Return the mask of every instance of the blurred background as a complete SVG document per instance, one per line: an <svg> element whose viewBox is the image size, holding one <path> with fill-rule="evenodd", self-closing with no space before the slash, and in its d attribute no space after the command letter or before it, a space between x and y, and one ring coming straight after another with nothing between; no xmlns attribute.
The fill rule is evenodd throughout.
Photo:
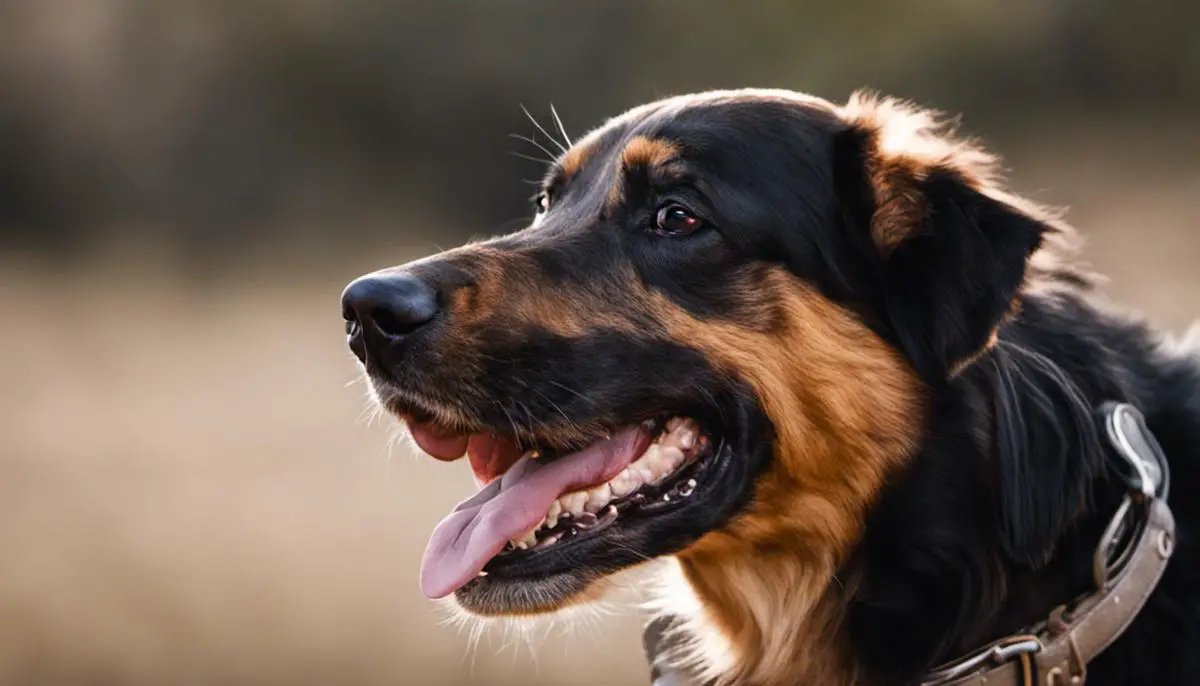
<svg viewBox="0 0 1200 686"><path fill-rule="evenodd" d="M511 154L542 154L508 134L541 137L519 109L522 104L549 126L551 102L574 137L640 101L697 89L751 85L796 88L838 101L864 85L962 115L965 128L1005 155L1018 191L1063 206L1089 241L1086 258L1111 277L1107 292L1176 332L1200 314L1200 4L1164 0L910 0L903 2L441 0L5 0L0 15L0 685L637 684L645 682L635 611L561 625L536 636L534 649L499 630L468 651L468 637L417 592L416 569L425 538L437 520L471 488L467 469L413 459L384 422L371 422L352 358L345 349L337 299L343 284L358 274L522 224L538 165Z"/></svg>

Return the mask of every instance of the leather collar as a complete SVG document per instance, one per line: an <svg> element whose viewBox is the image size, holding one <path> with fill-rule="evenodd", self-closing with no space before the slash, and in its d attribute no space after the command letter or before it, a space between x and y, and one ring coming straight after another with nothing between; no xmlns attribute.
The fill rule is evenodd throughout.
<svg viewBox="0 0 1200 686"><path fill-rule="evenodd" d="M1126 485L1126 495L1097 545L1093 563L1094 589L1082 597L1054 609L1047 618L1027 632L1005 637L982 649L932 671L921 686L982 686L999 684L1025 686L1082 686L1086 681L1088 664L1127 630L1160 580L1175 546L1175 522L1166 501L1169 491L1169 469L1163 453L1140 413L1128 404L1106 403L1100 412L1113 457L1112 469Z"/></svg>
<svg viewBox="0 0 1200 686"><path fill-rule="evenodd" d="M1095 587L1086 594L1054 609L1047 618L1025 632L1004 637L970 654L932 670L920 686L1084 686L1087 676L1087 665L1127 630L1160 580L1175 546L1175 522L1166 501L1169 491L1169 467L1160 447L1147 427L1142 415L1129 404L1107 403L1098 410L1110 447L1111 469L1126 486L1126 495L1100 540L1094 555L1093 572ZM643 643L652 666L652 686L685 686L694 682L667 662L669 617L659 617L647 626Z"/></svg>

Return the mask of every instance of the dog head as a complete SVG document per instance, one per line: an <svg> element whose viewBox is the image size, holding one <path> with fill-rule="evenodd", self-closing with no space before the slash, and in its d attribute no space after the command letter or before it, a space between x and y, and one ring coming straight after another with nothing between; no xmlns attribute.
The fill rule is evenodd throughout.
<svg viewBox="0 0 1200 686"><path fill-rule="evenodd" d="M609 574L657 557L676 554L695 593L721 609L715 620L729 634L753 631L776 604L767 597L745 603L747 589L772 584L815 598L860 536L864 517L889 474L903 466L921 439L927 394L985 350L1037 264L1030 259L1055 228L1041 213L994 189L991 158L943 130L928 113L861 94L843 106L784 91L732 91L673 98L634 109L586 136L553 164L535 201L535 218L526 230L366 275L348 286L342 300L351 344L381 404L407 423L418 446L442 460L467 456L482 489L459 506L435 531L423 560L422 587L429 596L453 595L467 610L484 615L546 613L589 598Z"/></svg>

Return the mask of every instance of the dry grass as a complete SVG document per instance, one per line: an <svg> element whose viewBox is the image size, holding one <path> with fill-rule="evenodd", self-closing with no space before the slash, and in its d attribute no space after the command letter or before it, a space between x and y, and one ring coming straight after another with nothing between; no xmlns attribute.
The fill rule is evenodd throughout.
<svg viewBox="0 0 1200 686"><path fill-rule="evenodd" d="M168 274L153 274L135 260L69 274L53 274L13 261L0 263L0 613L0 683L8 685L141 685L602 684L644 684L636 617L609 619L535 640L536 651L497 636L469 657L466 635L442 623L446 613L419 595L415 575L425 537L442 514L471 487L466 468L415 459L401 446L389 452L387 426L363 424L363 390L342 340L336 297L346 278L377 265L376 256L344 270L298 277L259 270L224 279L220 288L186 288ZM1089 229L1091 259L1114 277L1111 289L1120 299L1178 330L1200 312L1200 170L1154 175L1152 152L1097 162L1056 152L1057 166L1014 164L1038 173L1024 185L1057 189L1041 200L1074 202L1073 221Z"/></svg>

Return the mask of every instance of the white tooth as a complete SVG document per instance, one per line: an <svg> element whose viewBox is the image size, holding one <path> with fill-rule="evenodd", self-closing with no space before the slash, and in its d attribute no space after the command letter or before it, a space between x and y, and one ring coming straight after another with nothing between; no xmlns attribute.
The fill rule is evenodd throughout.
<svg viewBox="0 0 1200 686"><path fill-rule="evenodd" d="M689 428L687 428L680 432L678 436L678 445L685 450L690 449L696 444L696 432Z"/></svg>
<svg viewBox="0 0 1200 686"><path fill-rule="evenodd" d="M649 467L658 463L662 450L662 446L655 444L648 447L641 457L637 461L634 465Z"/></svg>
<svg viewBox="0 0 1200 686"><path fill-rule="evenodd" d="M485 577L489 574L485 571L481 571L476 575L479 577Z"/></svg>
<svg viewBox="0 0 1200 686"><path fill-rule="evenodd" d="M547 547L556 543L560 540L563 535L560 533L546 538L541 541L537 544L537 548L542 548Z"/></svg>
<svg viewBox="0 0 1200 686"><path fill-rule="evenodd" d="M574 516L581 515L584 511L584 507L588 499L588 493L584 491L579 491L561 497L560 500L564 512L569 512Z"/></svg>
<svg viewBox="0 0 1200 686"><path fill-rule="evenodd" d="M684 456L682 450L676 447L665 447L662 451L662 462L664 469L663 475L669 474L683 462Z"/></svg>
<svg viewBox="0 0 1200 686"><path fill-rule="evenodd" d="M516 539L512 539L510 542L516 547L523 550L533 546L537 541L536 532L539 527L535 527Z"/></svg>
<svg viewBox="0 0 1200 686"><path fill-rule="evenodd" d="M673 417L666 422L666 429L668 433L673 432L684 423L686 419L682 417Z"/></svg>
<svg viewBox="0 0 1200 686"><path fill-rule="evenodd" d="M649 465L638 465L634 471L639 486L653 483L655 479L655 472Z"/></svg>
<svg viewBox="0 0 1200 686"><path fill-rule="evenodd" d="M606 483L596 487L588 491L588 499L585 505L585 511L593 513L599 513L609 503L612 498L612 491L610 486Z"/></svg>
<svg viewBox="0 0 1200 686"><path fill-rule="evenodd" d="M626 468L612 480L609 483L613 497L620 498L633 492L641 485L637 477L630 468Z"/></svg>
<svg viewBox="0 0 1200 686"><path fill-rule="evenodd" d="M553 528L557 525L559 517L563 511L560 503L556 500L550 507L544 521L543 526L547 528Z"/></svg>

